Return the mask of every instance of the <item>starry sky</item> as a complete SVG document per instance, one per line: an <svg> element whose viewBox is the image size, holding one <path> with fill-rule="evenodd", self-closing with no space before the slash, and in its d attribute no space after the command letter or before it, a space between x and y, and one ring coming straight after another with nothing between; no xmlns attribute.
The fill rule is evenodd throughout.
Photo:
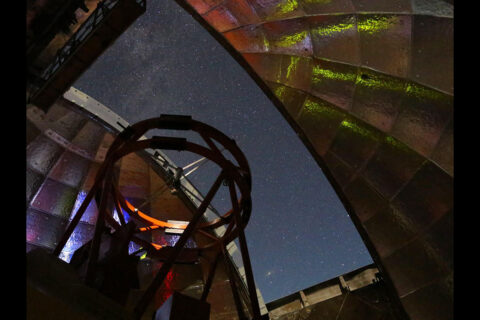
<svg viewBox="0 0 480 320"><path fill-rule="evenodd" d="M372 259L339 199L311 155L290 126L251 78L218 42L187 13L172 0L147 2L147 10L82 76L74 86L110 108L130 123L165 114L185 114L214 126L235 140L246 156L251 167L253 182L252 189L253 211L246 233L255 279L266 303L371 263ZM205 195L219 170L209 161L187 178ZM198 156L175 152L167 153L177 165L183 166L199 158ZM228 206L225 201L226 190L222 190L212 203L220 211ZM201 141L190 135L188 140Z"/></svg>

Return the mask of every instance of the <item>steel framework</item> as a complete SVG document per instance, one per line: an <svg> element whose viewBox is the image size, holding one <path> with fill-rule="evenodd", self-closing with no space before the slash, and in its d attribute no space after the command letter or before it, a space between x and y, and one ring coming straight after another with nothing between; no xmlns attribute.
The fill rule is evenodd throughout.
<svg viewBox="0 0 480 320"><path fill-rule="evenodd" d="M216 251L214 260L211 265L201 300L205 301L208 296L218 261L222 258L228 260L226 246L235 239L239 239L241 254L244 265L253 319L261 319L260 310L244 230L249 220L251 212L251 174L247 160L234 141L215 128L192 119L188 116L163 115L157 118L148 119L129 126L116 137L99 169L92 187L59 242L53 253L58 256L61 252L91 201L95 198L99 203L99 211L89 256L85 281L88 286L93 284L98 260L101 236L106 222L117 230L126 223L122 209L137 220L146 223L148 227L137 228L131 240L145 248L150 257L162 260L163 264L151 283L134 308L134 319L140 319L174 263L186 258L191 253L209 249ZM136 208L123 197L113 176L114 164L125 155L144 149L156 149L186 151L198 154L215 163L221 168L221 172L189 222L183 225L173 224L154 218ZM232 208L216 219L202 221L202 217L222 183L228 185ZM137 235L143 232L150 232L156 229L171 227L185 229L173 248L166 247L141 239ZM193 143L184 138L154 136L150 139L139 140L146 132L153 129L180 130L190 130L198 133L209 147ZM227 269L239 318L246 319L236 287L232 271L227 263ZM206 236L210 241L195 248L184 248L187 240L196 234ZM237 165L224 157L215 142L219 144L233 156ZM112 200L119 217L120 223L115 220L109 206ZM214 234L212 230L224 226L226 230L221 237ZM237 197L237 187L241 197Z"/></svg>

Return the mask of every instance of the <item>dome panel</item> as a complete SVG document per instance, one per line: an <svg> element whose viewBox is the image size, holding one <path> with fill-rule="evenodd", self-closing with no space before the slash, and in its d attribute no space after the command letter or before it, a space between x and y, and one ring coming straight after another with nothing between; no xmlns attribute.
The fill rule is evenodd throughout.
<svg viewBox="0 0 480 320"><path fill-rule="evenodd" d="M287 109L288 113L294 118L298 115L305 101L307 94L302 91L297 90L289 87L278 84L277 83L267 82L267 84L274 93L277 98L286 106L288 106Z"/></svg>
<svg viewBox="0 0 480 320"><path fill-rule="evenodd" d="M26 216L26 225L27 229L26 236L26 241L32 244L53 250L54 247L60 239L61 234L66 227L66 220L60 217L42 213L32 209L28 209Z"/></svg>
<svg viewBox="0 0 480 320"><path fill-rule="evenodd" d="M448 1L442 0L412 0L412 9L415 14L419 14L439 16L444 16L452 18L453 16L453 0Z"/></svg>
<svg viewBox="0 0 480 320"><path fill-rule="evenodd" d="M402 101L398 115L391 131L392 136L400 140L425 157L429 157L440 138L448 122L453 116L453 97L414 83L408 83Z"/></svg>
<svg viewBox="0 0 480 320"><path fill-rule="evenodd" d="M77 135L72 141L73 144L86 151L94 154L97 150L100 143L106 131L97 124L93 122L87 122L83 128L82 128Z"/></svg>
<svg viewBox="0 0 480 320"><path fill-rule="evenodd" d="M358 71L358 67L350 65L324 60L320 60L314 59L312 73L312 78L311 91L312 95L319 97L345 110L349 110L352 108L352 104L356 81Z"/></svg>
<svg viewBox="0 0 480 320"><path fill-rule="evenodd" d="M323 58L340 62L349 63L355 65L359 65L361 60L360 51L359 35L357 29L357 19L356 15L350 14L348 15L326 15L310 17L304 22L310 25L312 37L314 56L317 58Z"/></svg>
<svg viewBox="0 0 480 320"><path fill-rule="evenodd" d="M346 163L355 169L359 169L364 166L374 153L379 145L382 137L381 133L374 128L365 124L360 121L349 117L342 121L330 148L331 151Z"/></svg>
<svg viewBox="0 0 480 320"><path fill-rule="evenodd" d="M41 185L44 179L43 175L27 167L26 172L26 200L29 205L30 201L35 195L38 189Z"/></svg>
<svg viewBox="0 0 480 320"><path fill-rule="evenodd" d="M259 53L268 51L268 44L263 33L262 26L251 25L240 28L224 33L225 38L233 45L236 50L240 52L253 53Z"/></svg>
<svg viewBox="0 0 480 320"><path fill-rule="evenodd" d="M405 296L417 289L444 277L448 275L448 271L438 263L438 258L434 251L420 239L416 239L390 256L385 259L385 264L394 280L394 284L401 298ZM404 258L408 255L408 259Z"/></svg>
<svg viewBox="0 0 480 320"><path fill-rule="evenodd" d="M362 172L362 176L366 178L370 183L374 187L387 199L391 199L414 175L426 160L426 159L415 152L399 141L391 137L385 137L382 141L376 152L372 157L368 164Z"/></svg>
<svg viewBox="0 0 480 320"><path fill-rule="evenodd" d="M64 149L60 145L49 139L43 134L38 136L27 147L27 165L31 168L40 173L44 175L48 174L48 173L62 153Z"/></svg>
<svg viewBox="0 0 480 320"><path fill-rule="evenodd" d="M83 157L69 151L65 151L59 159L56 164L52 169L48 176L50 178L56 181L75 188L79 188L82 181L87 173L88 169L89 161Z"/></svg>
<svg viewBox="0 0 480 320"><path fill-rule="evenodd" d="M221 5L216 7L210 11L204 14L204 18L219 32L224 32L229 30L234 29L240 26L240 24L233 14L225 7L225 6Z"/></svg>
<svg viewBox="0 0 480 320"><path fill-rule="evenodd" d="M453 243L453 238L443 239L444 235L450 231L453 227L453 210L452 210L446 214L432 225L429 229L427 233L424 237L425 241L429 243L433 250L437 252L441 260L449 270L453 270L453 265L454 263L452 254L454 245Z"/></svg>
<svg viewBox="0 0 480 320"><path fill-rule="evenodd" d="M365 66L392 75L405 78L408 74L410 61L412 20L410 15L362 15L357 15L357 26L360 40L361 56L361 63Z"/></svg>
<svg viewBox="0 0 480 320"><path fill-rule="evenodd" d="M446 171L449 175L454 176L454 145L453 137L454 133L453 124L453 118L452 118L443 133L432 154L432 160L440 167Z"/></svg>
<svg viewBox="0 0 480 320"><path fill-rule="evenodd" d="M453 95L453 19L418 15L413 17L412 53L411 51L412 58L410 76L412 80L440 90Z"/></svg>
<svg viewBox="0 0 480 320"><path fill-rule="evenodd" d="M398 114L403 95L405 92L405 82L400 79L389 76L364 68L359 68L359 74L355 80L355 93L353 99L353 105L351 113L385 133L390 131L395 121Z"/></svg>
<svg viewBox="0 0 480 320"><path fill-rule="evenodd" d="M390 207L385 207L376 214L365 222L364 223L365 229L368 235L372 240L378 253L382 257L386 257L396 250L406 245L409 241L415 237L415 234L408 223L405 222L401 215Z"/></svg>
<svg viewBox="0 0 480 320"><path fill-rule="evenodd" d="M450 176L431 162L426 162L418 171L414 176L392 200L392 205L396 208L410 221L411 221L417 232L421 232L452 209L453 205L453 196L452 191L453 185L453 181Z"/></svg>
<svg viewBox="0 0 480 320"><path fill-rule="evenodd" d="M202 14L210 10L224 1L225 0L186 0L195 10L201 14Z"/></svg>
<svg viewBox="0 0 480 320"><path fill-rule="evenodd" d="M423 319L432 319L452 320L454 319L453 314L453 275L450 276L419 289L402 299L403 305L410 316L412 320Z"/></svg>
<svg viewBox="0 0 480 320"><path fill-rule="evenodd" d="M388 204L386 200L373 188L372 188L364 178L357 176L344 188L344 192L353 208L358 218L361 222L365 222L379 212L381 212Z"/></svg>
<svg viewBox="0 0 480 320"><path fill-rule="evenodd" d="M342 190L344 186L348 184L355 174L355 170L340 159L334 154L329 150L324 156L325 163L329 167L332 174L335 180L339 185Z"/></svg>
<svg viewBox="0 0 480 320"><path fill-rule="evenodd" d="M249 0L249 1L262 21L284 20L299 17L306 15L303 9L298 0Z"/></svg>
<svg viewBox="0 0 480 320"><path fill-rule="evenodd" d="M32 208L57 216L67 219L70 217L71 211L75 202L77 193L76 189L51 179L47 178L44 182L31 204Z"/></svg>
<svg viewBox="0 0 480 320"><path fill-rule="evenodd" d="M309 26L301 19L290 19L281 21L266 23L262 25L263 32L269 53L278 54L283 54L297 56L303 56L307 57L313 54Z"/></svg>
<svg viewBox="0 0 480 320"><path fill-rule="evenodd" d="M305 101L301 111L296 120L296 121L302 128L306 136L318 153L322 155L326 153L330 146L337 132L339 127L346 116L344 112L340 109L336 108L330 104L318 98L308 96Z"/></svg>
<svg viewBox="0 0 480 320"><path fill-rule="evenodd" d="M411 4L411 0L391 0L387 1L383 0L351 0L357 12L404 12L408 13L412 12Z"/></svg>
<svg viewBox="0 0 480 320"><path fill-rule="evenodd" d="M309 15L329 14L334 13L353 13L355 10L351 0L338 0L334 1L330 0L300 0L300 3L306 14Z"/></svg>
<svg viewBox="0 0 480 320"><path fill-rule="evenodd" d="M212 25L217 31L222 32L228 31L242 26L260 23L261 19L257 15L254 9L248 1L249 0L227 0L217 6L208 12L205 13L203 17L212 24Z"/></svg>

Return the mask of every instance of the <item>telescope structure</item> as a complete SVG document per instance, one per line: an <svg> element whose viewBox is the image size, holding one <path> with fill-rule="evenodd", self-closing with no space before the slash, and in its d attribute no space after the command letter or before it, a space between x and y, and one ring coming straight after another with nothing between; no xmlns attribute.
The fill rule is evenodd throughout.
<svg viewBox="0 0 480 320"><path fill-rule="evenodd" d="M374 260L396 315L406 319L453 319L453 1L443 0L269 0L175 0L189 13L235 58L270 99L300 137L326 175L345 207ZM124 128L104 120L115 118L106 111L102 116L86 109L93 102L70 87L81 74L147 8L146 1L27 1L27 185L27 244L54 249L73 214L78 195L84 197L94 181L89 165L91 160L97 168L104 159L100 155ZM131 199L139 199L142 188L135 177L161 166L148 164L148 169L123 169L135 173L123 187L132 191ZM76 228L83 226L83 235L93 231L93 223L84 216ZM244 309L248 309L249 294L244 291ZM121 191L124 179L120 173L118 183ZM236 268L240 280L243 269ZM68 242L60 255L66 255ZM78 171L69 172L70 168L84 168ZM175 220L190 221L182 217Z"/></svg>

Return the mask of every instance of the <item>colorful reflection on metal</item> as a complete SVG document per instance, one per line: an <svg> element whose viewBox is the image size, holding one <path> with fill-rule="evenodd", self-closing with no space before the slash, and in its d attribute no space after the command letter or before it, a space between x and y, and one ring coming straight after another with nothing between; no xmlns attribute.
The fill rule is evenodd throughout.
<svg viewBox="0 0 480 320"><path fill-rule="evenodd" d="M280 39L273 42L274 45L280 47L290 47L305 40L308 35L307 31L303 31L290 35L286 35L280 38Z"/></svg>
<svg viewBox="0 0 480 320"><path fill-rule="evenodd" d="M300 60L300 58L298 57L291 56L290 58L290 62L287 68L287 70L286 77L288 81L292 76L292 74L296 72L298 63ZM280 79L281 79L281 77L277 77Z"/></svg>
<svg viewBox="0 0 480 320"><path fill-rule="evenodd" d="M340 33L352 29L356 26L352 23L339 23L337 24L332 24L327 26L317 27L313 29L312 28L312 33L318 36L335 36L336 33Z"/></svg>
<svg viewBox="0 0 480 320"><path fill-rule="evenodd" d="M358 21L358 30L366 33L373 34L390 28L394 25L398 23L398 18L395 16L375 16L362 20Z"/></svg>
<svg viewBox="0 0 480 320"><path fill-rule="evenodd" d="M337 72L324 68L321 67L321 65L317 65L313 67L312 72L313 72L312 77L312 82L316 84L320 83L324 79L328 79L344 81L355 81L357 77L357 75L352 73L347 73Z"/></svg>
<svg viewBox="0 0 480 320"><path fill-rule="evenodd" d="M282 14L287 14L292 12L296 10L299 6L298 2L295 0L283 0L285 1L280 1L276 6L276 10Z"/></svg>
<svg viewBox="0 0 480 320"><path fill-rule="evenodd" d="M173 294L174 288L173 282L175 281L176 275L173 270L170 270L167 274L163 283L163 285L162 290L158 291L155 297L155 305L157 309L159 307Z"/></svg>

